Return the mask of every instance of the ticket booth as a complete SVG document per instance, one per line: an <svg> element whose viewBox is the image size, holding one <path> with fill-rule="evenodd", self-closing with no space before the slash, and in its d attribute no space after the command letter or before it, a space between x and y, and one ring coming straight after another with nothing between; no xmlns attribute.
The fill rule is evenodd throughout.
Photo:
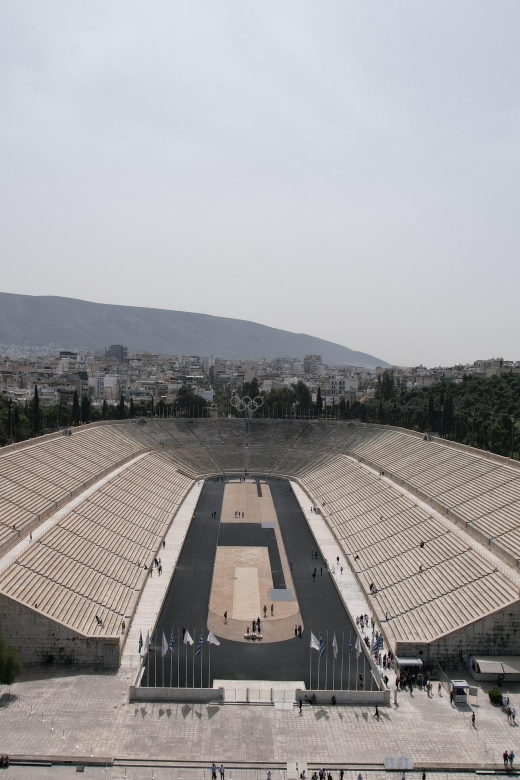
<svg viewBox="0 0 520 780"><path fill-rule="evenodd" d="M459 704L468 704L469 690L470 686L468 684L465 680L450 680L450 692L453 692L453 699L454 703Z"/></svg>

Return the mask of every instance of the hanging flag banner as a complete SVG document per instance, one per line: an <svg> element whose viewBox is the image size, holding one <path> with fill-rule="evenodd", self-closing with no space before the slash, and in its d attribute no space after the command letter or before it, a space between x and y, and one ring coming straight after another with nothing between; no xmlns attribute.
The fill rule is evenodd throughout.
<svg viewBox="0 0 520 780"><path fill-rule="evenodd" d="M321 634L320 632L319 643L319 648L320 658L324 655L326 647Z"/></svg>
<svg viewBox="0 0 520 780"><path fill-rule="evenodd" d="M201 633L200 637L195 654L195 656L198 656L200 654L203 644L203 636Z"/></svg>
<svg viewBox="0 0 520 780"><path fill-rule="evenodd" d="M336 635L334 631L332 646L333 651L334 659L336 659L338 655L338 647L336 637Z"/></svg>
<svg viewBox="0 0 520 780"><path fill-rule="evenodd" d="M217 646L221 646L219 641L213 633L214 632L209 631L207 639L207 643L208 642Z"/></svg>
<svg viewBox="0 0 520 780"><path fill-rule="evenodd" d="M314 650L320 651L320 643L313 633L311 631L311 638L310 645L311 649L316 649Z"/></svg>
<svg viewBox="0 0 520 780"><path fill-rule="evenodd" d="M360 637L358 636L355 644L356 656L358 659L362 651L361 640L360 642Z"/></svg>
<svg viewBox="0 0 520 780"><path fill-rule="evenodd" d="M190 634L188 630L186 630L183 641L184 644L187 645L189 644L191 646L195 643Z"/></svg>
<svg viewBox="0 0 520 780"><path fill-rule="evenodd" d="M161 653L163 658L167 653L169 648L168 643L165 636L164 630L163 629L162 638L162 644Z"/></svg>

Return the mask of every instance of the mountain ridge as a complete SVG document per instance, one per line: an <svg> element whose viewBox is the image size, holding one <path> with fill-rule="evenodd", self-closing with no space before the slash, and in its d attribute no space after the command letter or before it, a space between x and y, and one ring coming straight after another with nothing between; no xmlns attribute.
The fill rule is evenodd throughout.
<svg viewBox="0 0 520 780"><path fill-rule="evenodd" d="M388 363L372 355L306 334L299 334L245 320L172 310L96 303L79 299L57 296L34 296L0 292L0 343L36 346L43 346L53 343L63 348L98 350L115 343L123 344L136 351L147 351L168 355L215 355L232 359L245 359L261 356L269 360L286 355L300 359L306 354L321 354L325 363L389 367Z"/></svg>

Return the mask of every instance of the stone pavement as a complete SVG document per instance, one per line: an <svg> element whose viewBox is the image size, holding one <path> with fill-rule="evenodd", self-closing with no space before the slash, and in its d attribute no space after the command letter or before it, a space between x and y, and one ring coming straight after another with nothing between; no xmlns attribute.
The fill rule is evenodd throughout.
<svg viewBox="0 0 520 780"><path fill-rule="evenodd" d="M398 705L380 709L380 720L375 720L373 708L359 706L306 706L300 716L296 707L290 710L258 705L128 704L129 670L113 673L39 669L28 670L11 688L11 698L3 688L0 700L0 752L38 756L68 756L73 762L80 756L125 760L160 759L182 761L189 766L194 762L249 762L253 768L266 768L269 763L305 760L325 765L356 767L382 764L385 756L409 755L416 765L470 768L480 765L501 764L501 754L506 748L520 755L519 726L510 726L500 708L492 707L484 691L480 689L476 711L476 729L470 726L471 707L451 707L447 693L429 699L424 691L399 694ZM504 687L515 707L520 711L520 684L511 683Z"/></svg>

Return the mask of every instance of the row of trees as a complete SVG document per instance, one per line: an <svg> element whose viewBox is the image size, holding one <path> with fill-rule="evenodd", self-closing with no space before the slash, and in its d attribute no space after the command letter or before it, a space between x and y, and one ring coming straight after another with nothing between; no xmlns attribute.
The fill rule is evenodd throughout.
<svg viewBox="0 0 520 780"><path fill-rule="evenodd" d="M395 379L392 371L385 371L378 381L374 399L358 405L361 419L368 422L375 422L435 433L443 437L503 455L518 457L520 442L520 375L493 376L489 378L466 376L461 383L441 382L428 388L409 388Z"/></svg>
<svg viewBox="0 0 520 780"><path fill-rule="evenodd" d="M243 384L239 396L262 397L263 405L251 415L258 417L281 418L291 417L339 419L343 420L358 419L363 422L387 424L425 432L433 432L443 437L501 454L517 457L520 446L520 376L465 377L461 383L441 382L429 388L408 388L388 370L378 380L374 397L351 405L345 400L327 406L323 401L319 388L315 402L307 385L302 380L290 386L278 386L267 392L260 392L257 379ZM98 420L123 419L139 416L180 417L206 417L210 413L207 401L186 387L180 389L174 403L166 404L162 398L159 402L135 403L132 398L128 405L122 396L118 404L108 406L105 401L100 409L93 406L87 395L80 399L76 391L72 403L61 402L55 406L42 408L36 386L33 400L22 406L0 395L0 445L19 441L59 428ZM219 416L242 416L230 403L231 395L216 390L215 405Z"/></svg>

